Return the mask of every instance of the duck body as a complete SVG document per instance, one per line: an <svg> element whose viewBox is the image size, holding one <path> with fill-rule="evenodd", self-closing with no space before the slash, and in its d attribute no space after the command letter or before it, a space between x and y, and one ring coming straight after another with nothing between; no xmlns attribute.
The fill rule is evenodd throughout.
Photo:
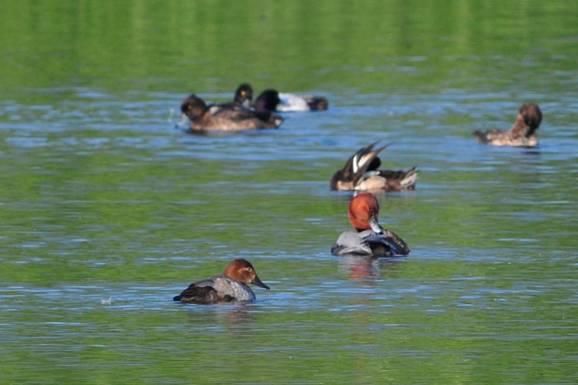
<svg viewBox="0 0 578 385"><path fill-rule="evenodd" d="M352 198L349 205L348 216L354 230L345 231L338 238L336 242L331 249L331 253L338 256L351 256L380 257L403 256L410 254L410 249L406 243L396 234L392 230L384 229L379 223L377 217L379 213L379 204L376 198L370 193L362 193Z"/></svg>
<svg viewBox="0 0 578 385"><path fill-rule="evenodd" d="M243 283L220 275L193 283L179 295L174 297L173 300L186 303L209 304L224 302L251 302L255 301L256 297L254 293L250 287Z"/></svg>
<svg viewBox="0 0 578 385"><path fill-rule="evenodd" d="M481 143L496 146L527 147L534 147L538 146L538 140L536 132L542 121L542 113L538 105L533 103L527 103L520 106L515 122L510 130L499 130L495 129L491 130L483 131L478 130L473 132L474 137Z"/></svg>
<svg viewBox="0 0 578 385"><path fill-rule="evenodd" d="M196 133L204 133L213 131L230 132L236 132L257 129L278 128L284 119L278 115L265 111L256 111L248 109L237 103L230 103L218 105L207 106L205 102L200 98L193 94L186 98L181 105L181 111L190 119L190 126L187 132Z"/></svg>
<svg viewBox="0 0 578 385"><path fill-rule="evenodd" d="M366 230L360 232L349 230L340 234L335 244L331 249L332 254L338 256L353 256L376 257L386 257L406 255L409 254L409 249L399 237L391 231L385 230L381 233L377 233L371 230Z"/></svg>
<svg viewBox="0 0 578 385"><path fill-rule="evenodd" d="M234 302L254 302L256 298L254 293L248 284L253 284L257 286L269 289L258 277L252 265L246 259L234 259L226 268L223 274L195 282L191 284L177 296L173 297L173 300L184 303L203 304L212 304Z"/></svg>
<svg viewBox="0 0 578 385"><path fill-rule="evenodd" d="M330 181L330 187L332 190L345 191L373 191L377 190L392 191L405 191L414 190L418 175L415 167L405 170L395 170L379 169L381 161L378 155L386 146L375 148L376 142L360 149L350 157L342 169L335 172Z"/></svg>

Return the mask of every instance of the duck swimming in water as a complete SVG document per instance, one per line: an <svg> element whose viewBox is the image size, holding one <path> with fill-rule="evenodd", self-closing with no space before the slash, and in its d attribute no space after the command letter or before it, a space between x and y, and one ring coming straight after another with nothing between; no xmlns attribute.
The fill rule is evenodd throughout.
<svg viewBox="0 0 578 385"><path fill-rule="evenodd" d="M407 170L393 170L379 169L381 161L378 155L386 146L375 148L376 142L360 149L348 159L343 168L335 172L330 181L330 187L332 190L347 191L374 191L378 190L391 191L399 191L414 190L417 178L417 171L415 166Z"/></svg>
<svg viewBox="0 0 578 385"><path fill-rule="evenodd" d="M230 132L244 131L253 129L278 128L284 119L280 116L267 111L255 111L233 103L220 105L209 106L198 96L192 94L183 100L181 107L181 111L190 121L189 133L205 133L213 131Z"/></svg>
<svg viewBox="0 0 578 385"><path fill-rule="evenodd" d="M328 100L324 97L319 96L299 95L288 93L281 93L274 89L267 89L262 92L252 104L253 90L251 86L247 83L243 83L236 89L234 101L248 107L251 103L254 109L258 111L298 112L305 111L318 111L327 110L329 105Z"/></svg>
<svg viewBox="0 0 578 385"><path fill-rule="evenodd" d="M350 200L348 213L349 219L355 231L346 231L341 234L334 245L331 249L332 254L339 256L358 256L377 257L404 256L409 254L410 250L407 244L391 230L385 229L380 225L378 220L379 210L379 202L373 194L365 192L357 195Z"/></svg>
<svg viewBox="0 0 578 385"><path fill-rule="evenodd" d="M530 147L535 147L539 144L536 132L542 121L542 113L538 105L533 103L527 103L520 106L516 119L511 129L506 131L499 130L477 131L472 133L480 143L497 146Z"/></svg>
<svg viewBox="0 0 578 385"><path fill-rule="evenodd" d="M179 301L184 303L205 304L211 304L229 302L253 302L256 298L254 293L248 285L249 283L269 290L269 287L261 281L257 275L255 270L251 263L244 259L236 259L228 264L223 274L217 276L192 283L189 287L173 298L174 301Z"/></svg>

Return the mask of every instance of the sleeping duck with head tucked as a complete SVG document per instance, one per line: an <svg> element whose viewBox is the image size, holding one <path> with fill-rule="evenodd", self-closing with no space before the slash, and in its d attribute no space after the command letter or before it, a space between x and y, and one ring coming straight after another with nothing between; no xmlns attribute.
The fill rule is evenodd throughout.
<svg viewBox="0 0 578 385"><path fill-rule="evenodd" d="M255 294L247 284L252 284L269 290L269 287L260 280L254 268L250 262L244 259L235 259L227 265L223 274L192 283L178 295L173 298L174 301L178 301L183 303L206 304L211 304L231 302L254 302L256 298Z"/></svg>
<svg viewBox="0 0 578 385"><path fill-rule="evenodd" d="M414 190L418 175L415 167L405 170L393 170L379 169L381 161L378 155L387 145L375 149L376 142L360 149L349 158L342 169L336 171L330 181L330 187L332 190L347 191L375 191L379 190L388 191L401 191Z"/></svg>
<svg viewBox="0 0 578 385"><path fill-rule="evenodd" d="M538 105L533 103L527 103L520 106L516 119L511 129L506 131L500 130L477 131L473 132L474 137L481 143L496 146L529 147L534 147L538 146L538 140L536 132L542 121L542 113Z"/></svg>
<svg viewBox="0 0 578 385"><path fill-rule="evenodd" d="M243 107L242 104L232 103L208 106L202 98L192 94L184 99L181 105L181 111L190 121L189 133L206 133L214 131L221 132L236 132L256 129L275 128L279 127L283 120L281 116L272 113L268 111L256 111Z"/></svg>
<svg viewBox="0 0 578 385"><path fill-rule="evenodd" d="M378 220L379 212L379 203L376 197L370 193L364 192L353 197L350 202L348 212L349 219L354 231L346 231L341 234L331 249L332 254L339 256L391 257L392 256L405 256L409 254L410 250L407 244L397 235L392 231L384 228L380 225Z"/></svg>

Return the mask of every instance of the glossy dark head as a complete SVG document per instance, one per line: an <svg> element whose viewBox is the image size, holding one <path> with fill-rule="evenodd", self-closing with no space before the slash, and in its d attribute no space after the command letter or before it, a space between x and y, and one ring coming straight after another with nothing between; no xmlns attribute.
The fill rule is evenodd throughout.
<svg viewBox="0 0 578 385"><path fill-rule="evenodd" d="M273 89L267 89L261 93L255 102L254 108L258 111L276 111L277 105L280 103L279 92Z"/></svg>
<svg viewBox="0 0 578 385"><path fill-rule="evenodd" d="M378 222L379 208L379 202L373 194L369 193L361 193L351 199L349 206L348 214L350 222L356 231L372 230L378 233L383 232Z"/></svg>
<svg viewBox="0 0 578 385"><path fill-rule="evenodd" d="M224 272L224 276L246 284L253 284L262 288L269 289L269 287L260 280L254 268L250 262L244 259L236 259L228 264Z"/></svg>
<svg viewBox="0 0 578 385"><path fill-rule="evenodd" d="M541 123L542 119L542 113L538 105L533 103L527 103L522 105L519 109L519 113L523 119L524 123L529 127L526 136L530 136L537 130Z"/></svg>
<svg viewBox="0 0 578 385"><path fill-rule="evenodd" d="M181 112L187 116L191 121L193 121L203 116L207 110L207 106L205 102L200 98L193 94L184 99L181 105Z"/></svg>
<svg viewBox="0 0 578 385"><path fill-rule="evenodd" d="M242 83L237 89L234 96L234 102L240 104L244 106L249 107L253 99L253 90L251 86L247 83Z"/></svg>

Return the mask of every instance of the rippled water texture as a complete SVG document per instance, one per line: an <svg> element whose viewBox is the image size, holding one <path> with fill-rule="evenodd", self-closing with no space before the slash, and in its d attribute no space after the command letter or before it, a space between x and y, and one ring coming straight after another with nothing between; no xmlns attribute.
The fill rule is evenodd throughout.
<svg viewBox="0 0 578 385"><path fill-rule="evenodd" d="M0 1L0 219L0 384L29 384L574 384L578 383L577 304L578 6L572 1L495 1L473 2L386 1L378 2L325 1L204 1L176 2ZM391 168L418 166L421 173L416 192L381 194L381 222L409 242L413 252L408 258L376 262L334 257L328 251L340 232L348 228L346 212L349 194L329 192L328 179L355 149L377 140L391 144L384 153L384 166ZM192 91L212 101L227 100L241 81L250 81L258 91L268 87L326 96L331 102L329 112L287 114L281 129L234 135L189 136L173 128L181 98ZM196 306L175 304L170 299L192 281L218 273L235 256L249 259L271 291L255 288L257 302L251 305ZM538 150L491 148L477 144L470 135L474 129L509 128L522 101L538 101L544 113Z"/></svg>

